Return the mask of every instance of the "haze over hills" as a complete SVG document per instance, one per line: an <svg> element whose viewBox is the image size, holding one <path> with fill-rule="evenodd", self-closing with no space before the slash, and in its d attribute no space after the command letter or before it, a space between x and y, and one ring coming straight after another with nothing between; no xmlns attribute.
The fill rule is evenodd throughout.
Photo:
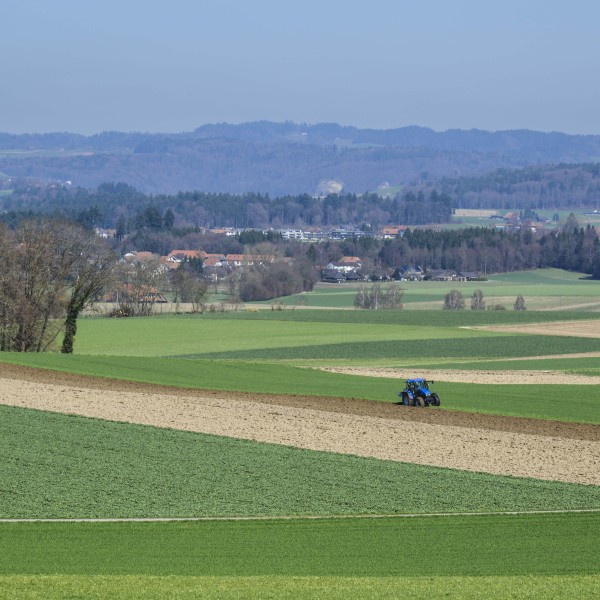
<svg viewBox="0 0 600 600"><path fill-rule="evenodd" d="M489 132L480 130L450 130L442 132L415 126L384 130L362 129L330 123L312 125L263 121L234 125L225 123L204 125L191 132L158 134L109 132L88 136L66 133L12 135L0 133L0 173L13 179L28 178L74 182L77 186L93 188L107 181L125 182L146 193L155 194L194 190L237 193L258 192L278 196L287 194L314 193L322 182L332 180L342 183L345 191L358 193L377 189L384 183L394 186L430 184L442 179L486 174L501 168L517 168L565 163L594 163L600 161L600 136L547 133L525 130Z"/></svg>

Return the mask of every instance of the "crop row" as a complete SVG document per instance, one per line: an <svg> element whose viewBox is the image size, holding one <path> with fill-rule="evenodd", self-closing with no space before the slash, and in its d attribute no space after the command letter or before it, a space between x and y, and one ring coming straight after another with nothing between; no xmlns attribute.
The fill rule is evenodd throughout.
<svg viewBox="0 0 600 600"><path fill-rule="evenodd" d="M0 517L143 517L232 515L374 514L383 513L530 510L600 508L600 487L499 476L312 451L222 437L1 406L0 411L0 454L2 458L2 489L0 495Z"/></svg>
<svg viewBox="0 0 600 600"><path fill-rule="evenodd" d="M326 598L330 600L346 600L350 598L368 598L372 600L388 600L392 598L403 598L409 600L429 600L433 598L460 598L464 600L531 598L576 598L580 600L597 600L600 590L600 575L584 575L456 576L386 576L382 577L298 576L275 575L259 576L215 576L97 575L0 575L0 588L8 598L23 600L63 600L67 598L97 598L139 600L162 600L167 597L182 600L195 600L200 597L204 600L311 600L315 598Z"/></svg>
<svg viewBox="0 0 600 600"><path fill-rule="evenodd" d="M598 575L600 513L591 514L452 517L418 517L412 518L288 520L273 521L133 523L33 523L0 524L0 574L38 574L194 576L217 576L374 577L499 576Z"/></svg>
<svg viewBox="0 0 600 600"><path fill-rule="evenodd" d="M247 360L339 360L354 361L359 360L364 363L378 359L397 360L398 364L405 364L413 359L428 358L439 360L445 358L496 358L531 357L543 355L596 352L600 351L600 340L591 338L581 338L562 336L505 335L478 336L437 339L405 339L295 346L219 352L204 352L199 354L179 356L179 358L193 358Z"/></svg>

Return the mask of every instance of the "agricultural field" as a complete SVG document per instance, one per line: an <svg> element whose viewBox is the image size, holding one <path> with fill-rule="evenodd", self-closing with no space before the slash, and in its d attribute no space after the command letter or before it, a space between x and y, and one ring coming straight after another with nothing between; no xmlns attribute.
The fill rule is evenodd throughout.
<svg viewBox="0 0 600 600"><path fill-rule="evenodd" d="M517 295L523 295L528 310L537 310L600 311L600 282L591 280L584 274L568 272L556 268L488 276L487 281L463 282L404 281L399 283L403 291L404 308L408 310L423 310L436 311L442 308L445 295L451 290L456 289L463 294L467 309L470 305L470 299L476 290L481 290L487 307L498 306L508 311L512 311ZM314 292L300 294L276 300L265 304L275 304L280 303L288 306L321 308L353 308L358 285L342 283L343 284L318 284Z"/></svg>
<svg viewBox="0 0 600 600"><path fill-rule="evenodd" d="M600 226L600 213L578 209L573 211L566 210L536 209L536 212L543 224L544 229L553 229L562 226L566 221L571 213L573 213L581 226L585 227L589 224L596 227ZM504 221L500 220L489 219L493 215L498 215L502 216L509 212L507 209L489 210L464 209L457 209L454 214L450 228L479 227L489 227L495 225L502 225ZM558 214L559 220L553 221L554 214Z"/></svg>
<svg viewBox="0 0 600 600"><path fill-rule="evenodd" d="M550 270L521 281L518 274L490 282L512 296L536 288L540 298L562 298L562 310L449 311L435 310L371 311L288 308L127 319L87 318L80 320L74 355L0 353L0 595L19 598L108 597L306 598L555 597L598 597L600 586L600 316L579 305L598 302L598 283ZM404 377L427 376L443 400L440 408L420 409L396 405Z"/></svg>

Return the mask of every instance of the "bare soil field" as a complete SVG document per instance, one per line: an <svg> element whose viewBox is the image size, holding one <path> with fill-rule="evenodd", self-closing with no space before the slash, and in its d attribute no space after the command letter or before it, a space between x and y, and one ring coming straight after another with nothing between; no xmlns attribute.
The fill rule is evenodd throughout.
<svg viewBox="0 0 600 600"><path fill-rule="evenodd" d="M281 396L179 389L122 381L83 377L55 372L0 364L0 404L233 437L310 449L474 471L600 485L600 426L543 421L414 408L350 399ZM415 451L415 448L434 448L429 452Z"/></svg>
<svg viewBox="0 0 600 600"><path fill-rule="evenodd" d="M594 319L592 320L570 321L561 321L533 324L507 325L481 326L468 327L468 328L511 333L525 333L539 335L568 336L592 338L600 338L600 319Z"/></svg>
<svg viewBox="0 0 600 600"><path fill-rule="evenodd" d="M417 373L403 369L393 368L348 367L323 367L321 370L352 375L406 379L418 376L434 381L492 384L529 384L533 385L546 384L559 384L600 385L600 377L566 374L554 371L513 370L509 371L471 370L447 370L439 369L433 370L419 369Z"/></svg>

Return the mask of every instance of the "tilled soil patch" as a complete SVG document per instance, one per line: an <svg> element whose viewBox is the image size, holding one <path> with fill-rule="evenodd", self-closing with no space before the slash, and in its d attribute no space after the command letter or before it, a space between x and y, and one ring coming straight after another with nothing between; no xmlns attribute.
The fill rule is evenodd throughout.
<svg viewBox="0 0 600 600"><path fill-rule="evenodd" d="M438 410L416 409L370 402L325 398L287 397L176 389L111 380L97 379L2 365L0 369L0 403L10 405L234 437L297 447L473 471L600 485L600 444L597 427L522 419L511 419Z"/></svg>
<svg viewBox="0 0 600 600"><path fill-rule="evenodd" d="M552 384L577 385L600 385L600 377L572 374L567 374L554 371L534 370L463 370L453 369L449 370L439 369L431 370L421 369L409 371L405 369L393 368L347 367L323 367L321 370L345 374L375 377L406 379L418 376L433 381L491 384L510 384L529 385Z"/></svg>
<svg viewBox="0 0 600 600"><path fill-rule="evenodd" d="M525 333L539 335L566 336L570 336L592 338L600 338L600 319L594 319L590 320L568 321L561 321L531 324L507 325L479 326L467 327L471 329L479 329L491 331L504 332Z"/></svg>

